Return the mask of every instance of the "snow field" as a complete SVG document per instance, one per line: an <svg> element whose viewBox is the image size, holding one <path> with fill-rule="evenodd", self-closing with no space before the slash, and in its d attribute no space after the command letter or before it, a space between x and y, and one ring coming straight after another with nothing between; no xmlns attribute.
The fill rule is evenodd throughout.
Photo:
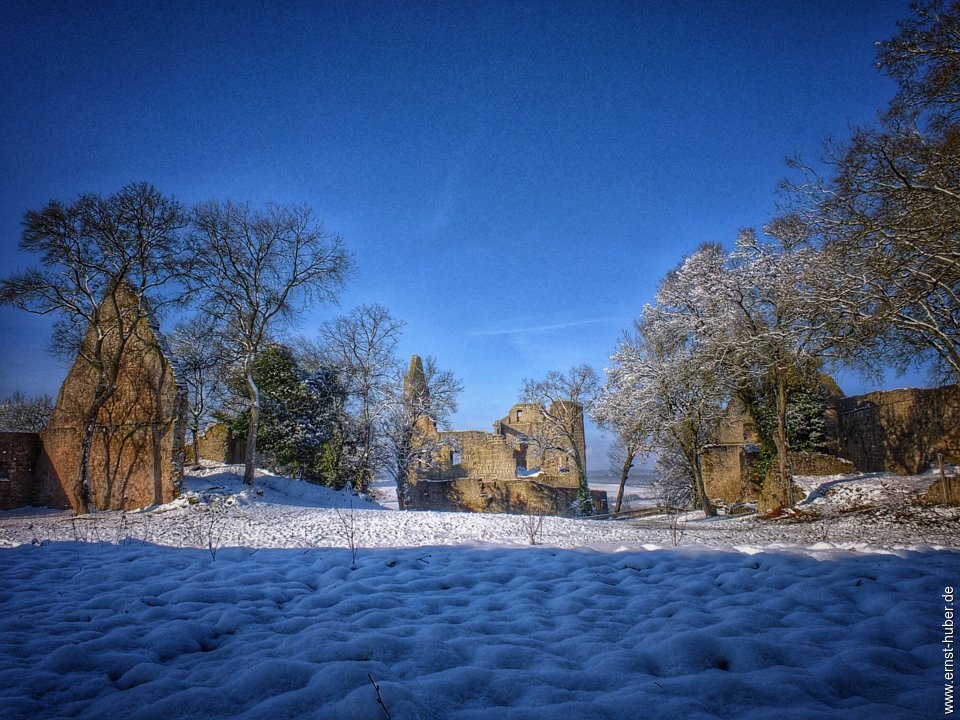
<svg viewBox="0 0 960 720"><path fill-rule="evenodd" d="M765 552L687 548L607 552L553 548L439 547L364 549L353 572L346 549L223 549L214 560L208 551L152 546L57 543L4 550L0 582L0 697L5 717L244 718L374 718L380 716L373 677L393 718L722 718L935 717L942 679L940 592L960 575L960 556L948 551L857 553L839 551Z"/></svg>
<svg viewBox="0 0 960 720"><path fill-rule="evenodd" d="M883 507L890 478L867 476L825 478L794 515L765 523L753 517L698 518L684 523L681 548L668 547L672 535L664 518L631 523L544 518L542 546L531 547L523 516L385 511L369 500L263 474L255 491L243 486L233 469L211 468L187 480L185 496L168 505L133 513L95 513L85 519L40 509L0 513L0 711L3 718L385 718L374 682L392 718L931 718L943 713L943 587L960 585L960 553L926 544L935 533L954 538L957 514L951 510L918 510L904 523L904 507ZM345 521L353 525L358 562L354 571ZM905 495L921 493L926 480L903 483Z"/></svg>

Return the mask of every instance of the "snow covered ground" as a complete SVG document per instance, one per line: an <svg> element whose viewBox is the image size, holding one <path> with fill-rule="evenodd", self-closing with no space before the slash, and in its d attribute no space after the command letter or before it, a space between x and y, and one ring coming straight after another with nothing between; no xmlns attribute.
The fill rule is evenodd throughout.
<svg viewBox="0 0 960 720"><path fill-rule="evenodd" d="M210 468L189 479L184 497L168 505L132 513L96 513L84 518L43 510L0 512L0 716L7 718L67 717L104 718L424 718L934 718L944 713L944 588L960 586L957 511L919 508L911 502L933 478L903 479L879 475L802 480L811 496L794 512L770 521L749 517L687 518L675 531L665 517L623 522L545 518L538 534L534 517L390 511L373 502L264 474L255 490L245 489L232 468Z"/></svg>

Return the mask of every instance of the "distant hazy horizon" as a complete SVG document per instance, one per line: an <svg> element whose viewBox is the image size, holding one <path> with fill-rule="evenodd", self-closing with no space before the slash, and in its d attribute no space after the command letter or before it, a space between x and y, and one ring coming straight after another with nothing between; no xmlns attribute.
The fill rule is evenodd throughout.
<svg viewBox="0 0 960 720"><path fill-rule="evenodd" d="M627 482L627 486L640 486L652 484L655 479L655 473L653 469L645 467L634 467L630 472ZM620 477L619 473L607 468L599 470L588 470L588 483L597 484L602 484L619 483Z"/></svg>

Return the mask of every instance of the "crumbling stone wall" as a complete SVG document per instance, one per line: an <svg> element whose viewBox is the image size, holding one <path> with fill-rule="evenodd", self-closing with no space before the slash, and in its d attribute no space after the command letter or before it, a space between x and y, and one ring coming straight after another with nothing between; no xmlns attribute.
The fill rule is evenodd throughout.
<svg viewBox="0 0 960 720"><path fill-rule="evenodd" d="M936 480L927 491L921 501L926 504L943 505L960 505L960 478L954 476L948 475Z"/></svg>
<svg viewBox="0 0 960 720"><path fill-rule="evenodd" d="M198 439L200 459L229 464L242 461L243 455L236 451L237 446L243 444L236 439L228 426L222 423L214 423L208 427ZM186 445L185 456L187 463L195 463L193 443L191 442Z"/></svg>
<svg viewBox="0 0 960 720"><path fill-rule="evenodd" d="M96 416L93 443L91 448L88 499L90 506L99 509L131 509L170 501L179 494L182 477L186 423L186 394L178 385L163 338L154 321L145 319L139 321L121 359L116 379L116 392ZM41 438L53 472L72 505L83 452L83 417L85 409L91 406L97 384L97 371L80 355L63 383L51 418ZM128 302L136 302L132 295L123 299ZM93 342L92 331L84 342Z"/></svg>
<svg viewBox="0 0 960 720"><path fill-rule="evenodd" d="M960 457L960 386L952 385L934 389L907 389L870 393L837 401L840 455L849 459L862 471L888 471L906 475L920 472L936 459L937 452L952 457Z"/></svg>
<svg viewBox="0 0 960 720"><path fill-rule="evenodd" d="M39 433L3 432L0 435L0 510L4 510L33 505L57 508L68 508L69 504L61 486L52 472L49 461L44 452Z"/></svg>
<svg viewBox="0 0 960 720"><path fill-rule="evenodd" d="M742 443L729 443L720 445L713 445L703 448L701 462L706 491L711 500L720 500L728 504L732 504L748 499L756 499L757 491L750 470L750 461Z"/></svg>
<svg viewBox="0 0 960 720"><path fill-rule="evenodd" d="M791 454L791 467L795 475L824 476L858 471L865 472L884 471L915 475L936 461L937 453L942 453L950 462L960 462L960 387L954 385L935 389L912 389L875 392L847 398L841 397L838 388L826 409L828 439L826 447L837 454L803 453ZM751 446L756 440L750 419L742 406L732 404L717 433L717 442L703 449L704 480L709 497L729 503L744 501L776 502L768 482L766 494L755 482L750 471Z"/></svg>
<svg viewBox="0 0 960 720"><path fill-rule="evenodd" d="M536 480L520 479L502 479L488 480L466 477L439 481L422 479L410 488L412 505L416 508L444 511L540 514L574 517L578 511L578 485L555 485L550 483L550 476ZM601 491L591 491L595 512L602 514L608 512L606 492Z"/></svg>
<svg viewBox="0 0 960 720"><path fill-rule="evenodd" d="M855 464L849 460L825 453L799 452L790 454L790 463L793 474L804 476L826 476L853 473L857 471Z"/></svg>
<svg viewBox="0 0 960 720"><path fill-rule="evenodd" d="M425 434L446 441L446 446L435 455L433 468L419 472L410 485L411 506L418 509L485 512L513 512L567 515L575 512L579 488L577 474L567 453L553 450L542 451L531 439L542 433L543 408L532 404L516 404L505 417L495 423L493 433L474 430L439 432L431 428ZM585 457L585 440L582 419L574 435L581 457ZM606 492L593 491L596 512L605 512L607 505ZM550 408L553 413L564 410L556 404ZM540 470L535 476L524 477L535 468Z"/></svg>

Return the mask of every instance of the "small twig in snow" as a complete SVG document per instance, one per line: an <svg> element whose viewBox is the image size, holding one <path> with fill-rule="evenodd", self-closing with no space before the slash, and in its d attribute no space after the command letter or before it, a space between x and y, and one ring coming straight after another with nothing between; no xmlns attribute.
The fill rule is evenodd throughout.
<svg viewBox="0 0 960 720"><path fill-rule="evenodd" d="M377 698L377 702L383 710L389 720L393 719L383 700L381 694L380 690L380 686L376 683L372 677L372 675L368 674L368 677L376 692Z"/></svg>

